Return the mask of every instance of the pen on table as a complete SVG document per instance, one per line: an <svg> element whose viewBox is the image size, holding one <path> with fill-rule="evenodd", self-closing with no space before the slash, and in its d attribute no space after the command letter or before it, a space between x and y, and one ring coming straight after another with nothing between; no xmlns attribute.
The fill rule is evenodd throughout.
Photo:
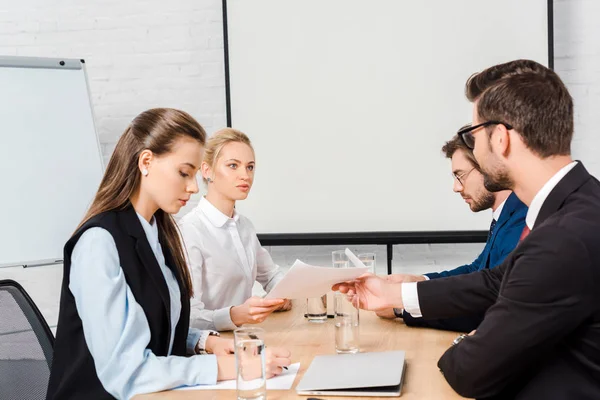
<svg viewBox="0 0 600 400"><path fill-rule="evenodd" d="M254 340L258 340L260 338L254 334L249 334L248 336L252 339ZM282 368L286 370L288 370L288 367L284 366ZM266 344L264 347L266 348Z"/></svg>

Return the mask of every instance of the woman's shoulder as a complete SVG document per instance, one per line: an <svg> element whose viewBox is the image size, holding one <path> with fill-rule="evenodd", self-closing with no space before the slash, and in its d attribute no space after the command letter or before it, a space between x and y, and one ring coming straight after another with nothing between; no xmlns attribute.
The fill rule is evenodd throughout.
<svg viewBox="0 0 600 400"><path fill-rule="evenodd" d="M179 229L184 239L195 238L200 238L208 233L207 227L207 223L206 219L199 210L194 209L179 219L177 223Z"/></svg>
<svg viewBox="0 0 600 400"><path fill-rule="evenodd" d="M115 241L112 234L106 229L102 227L97 226L93 226L85 230L79 237L76 243L75 247L84 247L88 246L91 248L95 246L99 246L103 248L114 247Z"/></svg>

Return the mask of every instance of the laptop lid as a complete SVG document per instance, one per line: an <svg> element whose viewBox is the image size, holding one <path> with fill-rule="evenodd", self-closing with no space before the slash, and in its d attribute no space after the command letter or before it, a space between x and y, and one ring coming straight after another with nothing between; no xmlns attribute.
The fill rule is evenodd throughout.
<svg viewBox="0 0 600 400"><path fill-rule="evenodd" d="M320 355L315 357L296 389L298 394L315 395L373 396L399 396L405 368L405 351L387 351L381 352L335 355Z"/></svg>

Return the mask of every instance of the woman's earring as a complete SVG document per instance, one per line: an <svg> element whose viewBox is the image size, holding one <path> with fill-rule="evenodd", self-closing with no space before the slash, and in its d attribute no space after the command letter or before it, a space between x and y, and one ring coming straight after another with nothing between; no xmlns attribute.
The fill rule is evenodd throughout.
<svg viewBox="0 0 600 400"><path fill-rule="evenodd" d="M147 176L148 175L148 171L145 167L141 172L143 176Z"/></svg>
<svg viewBox="0 0 600 400"><path fill-rule="evenodd" d="M210 183L212 182L211 178L207 178L207 182Z"/></svg>

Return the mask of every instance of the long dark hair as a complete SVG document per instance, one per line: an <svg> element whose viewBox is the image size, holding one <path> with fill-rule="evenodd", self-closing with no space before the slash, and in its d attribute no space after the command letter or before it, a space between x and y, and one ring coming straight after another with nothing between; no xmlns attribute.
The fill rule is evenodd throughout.
<svg viewBox="0 0 600 400"><path fill-rule="evenodd" d="M121 136L111 157L98 190L90 207L78 228L91 218L104 212L115 210L122 210L131 205L130 199L140 186L141 174L138 167L138 160L141 152L147 149L156 155L166 154L170 152L176 140L180 138L191 138L204 146L206 139L206 132L198 122L187 113L175 109L163 108L156 108L145 111L137 116ZM171 215L160 209L154 214L158 227L160 242L166 244L182 277L184 289L190 298L193 294L191 276L185 260L184 250L177 225Z"/></svg>

